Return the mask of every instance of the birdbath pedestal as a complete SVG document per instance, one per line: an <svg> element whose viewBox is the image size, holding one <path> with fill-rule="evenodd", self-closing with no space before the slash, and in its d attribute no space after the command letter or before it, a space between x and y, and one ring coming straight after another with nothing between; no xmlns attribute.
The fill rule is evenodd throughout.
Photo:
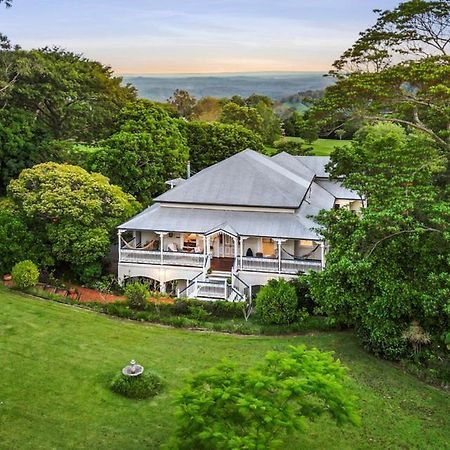
<svg viewBox="0 0 450 450"><path fill-rule="evenodd" d="M138 364L137 364L135 360L131 360L129 365L128 365L122 369L122 373L127 376L134 377L141 375L144 371L144 367Z"/></svg>

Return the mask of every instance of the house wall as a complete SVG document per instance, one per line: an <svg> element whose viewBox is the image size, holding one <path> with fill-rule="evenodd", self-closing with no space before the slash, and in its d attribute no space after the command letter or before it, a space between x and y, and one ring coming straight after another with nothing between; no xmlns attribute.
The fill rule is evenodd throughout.
<svg viewBox="0 0 450 450"><path fill-rule="evenodd" d="M337 199L334 203L341 206L339 207L346 207L350 209L352 211L359 211L363 206L363 204L361 200L357 200L353 201L341 199Z"/></svg>
<svg viewBox="0 0 450 450"><path fill-rule="evenodd" d="M175 280L184 280L184 284L188 280L192 279L201 273L202 269L198 268L182 267L175 267L155 266L143 264L125 263L118 263L118 279L121 284L125 278L132 277L144 277L156 280L161 283L164 283Z"/></svg>

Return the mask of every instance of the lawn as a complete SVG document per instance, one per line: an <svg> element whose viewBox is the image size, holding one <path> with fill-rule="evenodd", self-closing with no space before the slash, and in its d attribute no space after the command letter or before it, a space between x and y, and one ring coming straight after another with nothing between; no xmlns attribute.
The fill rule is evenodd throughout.
<svg viewBox="0 0 450 450"><path fill-rule="evenodd" d="M318 139L311 144L314 149L312 154L318 156L329 156L336 146L339 147L344 145L350 142L349 140L325 139ZM287 136L286 140L298 141L302 141L302 138L288 137Z"/></svg>
<svg viewBox="0 0 450 450"><path fill-rule="evenodd" d="M310 154L317 156L329 156L334 149L335 146L342 146L350 142L349 140L325 139L318 139L312 143L310 147L313 147L313 152ZM303 140L301 138L293 137L286 137L282 139L293 141L298 141L302 142ZM270 147L265 147L269 154L275 154L277 149Z"/></svg>
<svg viewBox="0 0 450 450"><path fill-rule="evenodd" d="M83 448L112 449L157 448L168 439L173 429L172 393L180 387L185 376L215 364L225 357L245 366L256 362L269 350L285 348L289 344L305 344L332 351L350 368L349 390L357 396L362 418L362 427L345 426L341 430L328 419L323 419L311 425L307 436L293 436L287 448L326 449L363 449L367 448L440 449L450 448L450 403L448 394L426 385L389 364L366 353L350 332L318 333L295 337L240 337L167 328L123 321L73 307L27 297L0 287L0 365L2 372L0 379L0 449L48 449ZM123 398L109 391L108 384L112 376L132 358L158 371L167 382L164 393L151 400L135 401Z"/></svg>

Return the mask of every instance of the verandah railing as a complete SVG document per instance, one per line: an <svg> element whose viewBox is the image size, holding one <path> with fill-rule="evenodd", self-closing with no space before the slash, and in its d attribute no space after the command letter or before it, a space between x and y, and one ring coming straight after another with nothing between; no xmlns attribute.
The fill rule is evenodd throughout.
<svg viewBox="0 0 450 450"><path fill-rule="evenodd" d="M152 251L150 250L132 249L122 248L120 251L120 262L139 263L157 265L161 264L164 265L178 265L183 266L198 267L203 268L206 256L203 254L199 254L183 252Z"/></svg>

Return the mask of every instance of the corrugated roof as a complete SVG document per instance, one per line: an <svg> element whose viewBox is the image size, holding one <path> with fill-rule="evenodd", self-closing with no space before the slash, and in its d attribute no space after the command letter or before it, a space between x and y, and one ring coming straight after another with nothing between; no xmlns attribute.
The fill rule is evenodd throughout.
<svg viewBox="0 0 450 450"><path fill-rule="evenodd" d="M309 173L302 176L278 164L274 160L252 150L247 149L200 172L173 189L159 196L155 201L161 202L215 205L252 206L278 208L298 208L314 176Z"/></svg>
<svg viewBox="0 0 450 450"><path fill-rule="evenodd" d="M241 211L230 211L215 209L184 208L165 206L158 204L154 204L144 212L121 225L120 229L127 230L187 232L205 234L214 229L220 229L225 222L227 230L231 227L237 233L242 236L256 236L295 239L319 239L319 236L310 227L302 213L297 214L289 213Z"/></svg>
<svg viewBox="0 0 450 450"><path fill-rule="evenodd" d="M303 164L308 167L311 171L315 173L316 177L323 178L329 178L329 173L325 170L325 166L330 162L330 157L310 156L296 156L295 158L299 160Z"/></svg>
<svg viewBox="0 0 450 450"><path fill-rule="evenodd" d="M362 198L355 191L345 188L341 183L337 181L327 180L317 180L316 183L322 187L330 193L335 197L339 199L352 200L359 200Z"/></svg>
<svg viewBox="0 0 450 450"><path fill-rule="evenodd" d="M329 161L329 157L302 156L298 158L283 152L271 158L250 150L246 150L215 165L205 169L156 199L156 203L118 228L125 230L137 230L187 232L207 234L221 229L233 235L316 240L321 238L318 231L320 227L313 219L322 209L330 210L335 202L335 198L350 199L360 199L357 194L341 186L338 181L320 180L329 177L324 167ZM235 206L281 208L292 209L292 212L270 212L208 208L207 205L224 205ZM201 204L203 208L171 206L172 203L185 204Z"/></svg>

